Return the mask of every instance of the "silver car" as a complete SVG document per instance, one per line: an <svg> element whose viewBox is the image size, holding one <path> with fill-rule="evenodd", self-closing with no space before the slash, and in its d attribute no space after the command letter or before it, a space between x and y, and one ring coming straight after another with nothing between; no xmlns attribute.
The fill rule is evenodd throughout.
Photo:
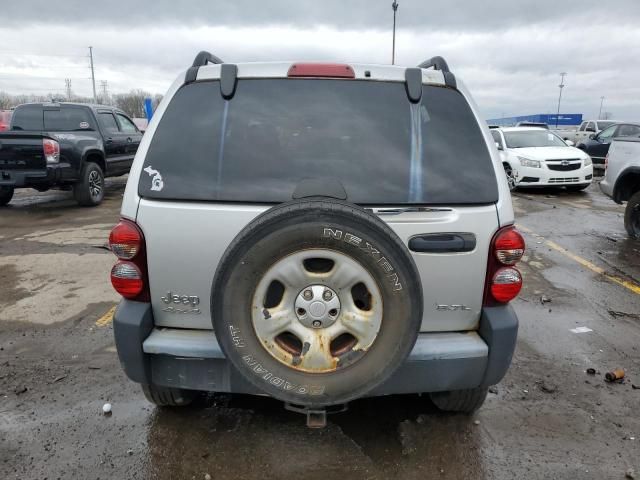
<svg viewBox="0 0 640 480"><path fill-rule="evenodd" d="M509 302L518 294L523 280L515 266L524 252L524 241L515 228L510 194L495 144L467 90L439 56L414 68L365 64L269 63L228 64L203 51L169 89L145 133L128 180L119 223L111 232L110 245L118 260L111 272L112 284L123 297L113 320L119 360L130 379L141 384L148 399L159 406L186 405L200 391L269 395L306 414L310 426L324 425L326 410L364 396L426 392L442 410L472 412L483 404L489 386L503 379L515 349L518 320Z"/></svg>

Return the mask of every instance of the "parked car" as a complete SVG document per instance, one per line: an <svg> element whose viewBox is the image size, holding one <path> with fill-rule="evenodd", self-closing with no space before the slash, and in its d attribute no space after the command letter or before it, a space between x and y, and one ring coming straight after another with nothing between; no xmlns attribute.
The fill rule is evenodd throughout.
<svg viewBox="0 0 640 480"><path fill-rule="evenodd" d="M545 131L538 128L522 127L513 127L490 130L496 143L509 185L512 190L518 187L538 187L563 186L572 191L578 191L586 188L591 184L593 176L593 168L591 158L581 150L570 146L556 134L552 131Z"/></svg>
<svg viewBox="0 0 640 480"><path fill-rule="evenodd" d="M597 134L591 134L588 139L582 141L575 146L586 152L592 158L594 165L598 165L604 167L604 161L609 149L612 140L618 137L640 137L640 124L636 123L622 123L609 126Z"/></svg>
<svg viewBox="0 0 640 480"><path fill-rule="evenodd" d="M73 188L75 198L80 205L91 206L98 205L104 197L104 178L128 173L142 136L139 130L125 113L112 107L70 103L35 103L16 106L11 122L11 131L0 133L0 206L9 203L16 188L33 188L40 191L45 191L51 188Z"/></svg>
<svg viewBox="0 0 640 480"><path fill-rule="evenodd" d="M611 120L587 120L582 122L578 128L574 130L559 129L554 131L566 141L567 140L577 144L589 138L590 135L598 133L614 124L619 122Z"/></svg>
<svg viewBox="0 0 640 480"><path fill-rule="evenodd" d="M0 110L0 132L5 131L9 129L10 122L12 114L12 110Z"/></svg>
<svg viewBox="0 0 640 480"><path fill-rule="evenodd" d="M640 239L640 138L628 136L614 139L609 150L605 163L605 173L604 178L600 183L601 190L619 204L627 202L625 210L624 223L625 228L631 238Z"/></svg>
<svg viewBox="0 0 640 480"><path fill-rule="evenodd" d="M521 288L521 275L514 267L524 253L524 240L515 229L511 198L492 139L466 89L439 56L414 68L358 64L268 63L227 64L203 51L170 88L152 119L127 181L119 224L111 231L110 244L118 259L110 274L114 287L123 297L114 317L115 342L122 367L131 380L140 383L147 398L156 405L185 405L200 391L235 392L272 396L305 413L312 426L323 425L326 406L341 405L362 396L426 392L439 408L470 413L483 403L489 386L501 380L509 365L515 348L518 320L509 303Z"/></svg>

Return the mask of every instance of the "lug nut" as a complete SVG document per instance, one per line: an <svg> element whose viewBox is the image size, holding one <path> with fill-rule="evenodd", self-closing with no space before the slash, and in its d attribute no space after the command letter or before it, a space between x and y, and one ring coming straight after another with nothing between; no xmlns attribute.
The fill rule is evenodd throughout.
<svg viewBox="0 0 640 480"><path fill-rule="evenodd" d="M309 289L308 289L304 291L303 294L304 299L309 300L311 300L313 297L313 292Z"/></svg>
<svg viewBox="0 0 640 480"><path fill-rule="evenodd" d="M322 322L318 320L316 320L312 322L313 327L318 328L322 326Z"/></svg>
<svg viewBox="0 0 640 480"><path fill-rule="evenodd" d="M332 294L330 290L325 290L323 294L323 298L325 301L329 301L332 297Z"/></svg>
<svg viewBox="0 0 640 480"><path fill-rule="evenodd" d="M297 311L298 315L300 316L304 316L306 314L306 310L302 308L298 308Z"/></svg>

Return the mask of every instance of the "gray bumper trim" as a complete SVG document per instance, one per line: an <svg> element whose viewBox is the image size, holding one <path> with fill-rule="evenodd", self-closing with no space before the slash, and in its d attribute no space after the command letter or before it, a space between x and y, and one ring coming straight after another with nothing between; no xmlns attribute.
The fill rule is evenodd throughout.
<svg viewBox="0 0 640 480"><path fill-rule="evenodd" d="M143 343L143 351L148 354L161 354L179 357L225 359L212 330L193 330L166 328L155 328ZM438 359L473 358L488 357L488 347L476 332L446 332L444 333L420 334L414 347L407 361L424 361Z"/></svg>
<svg viewBox="0 0 640 480"><path fill-rule="evenodd" d="M151 305L123 300L114 315L114 330L119 358L126 373L133 381L187 389L256 394L262 393L241 377L225 358L212 331L163 328L153 328ZM484 308L478 332L445 332L420 334L413 350L399 370L385 383L373 391L370 395L429 392L471 388L491 385L500 381L509 367L515 346L518 323L515 313L510 306Z"/></svg>

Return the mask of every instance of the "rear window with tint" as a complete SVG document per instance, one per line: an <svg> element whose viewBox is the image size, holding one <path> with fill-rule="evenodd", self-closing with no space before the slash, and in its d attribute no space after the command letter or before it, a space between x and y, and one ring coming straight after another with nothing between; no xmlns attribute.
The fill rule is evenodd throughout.
<svg viewBox="0 0 640 480"><path fill-rule="evenodd" d="M45 108L44 113L44 126L45 130L58 131L76 131L87 130L94 127L92 118L88 110L84 108L68 107L62 107L59 109L49 109Z"/></svg>
<svg viewBox="0 0 640 480"><path fill-rule="evenodd" d="M41 131L44 129L43 122L43 110L42 106L34 105L28 105L30 106L18 107L16 108L13 115L11 125L12 130L37 131Z"/></svg>
<svg viewBox="0 0 640 480"><path fill-rule="evenodd" d="M139 182L139 195L150 198L232 202L275 203L289 200L300 180L312 178L335 178L342 183L350 201L361 204L477 204L497 202L498 194L493 165L481 131L467 103L460 93L449 88L424 86L421 104L410 104L403 83L325 79L240 79L233 99L229 101L222 99L218 81L197 82L182 87L172 99L153 136ZM155 170L163 177L162 189L152 182Z"/></svg>

